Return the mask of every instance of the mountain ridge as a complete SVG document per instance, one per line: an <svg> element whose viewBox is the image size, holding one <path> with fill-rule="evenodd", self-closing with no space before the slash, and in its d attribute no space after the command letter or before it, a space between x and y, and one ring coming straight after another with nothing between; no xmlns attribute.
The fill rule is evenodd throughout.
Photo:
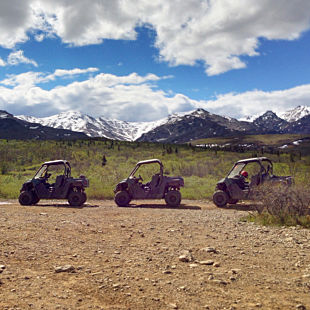
<svg viewBox="0 0 310 310"><path fill-rule="evenodd" d="M167 142L176 143L184 143L196 139L236 134L260 134L283 133L310 133L310 108L306 106L299 106L294 109L281 113L282 118L272 111L267 111L263 114L250 121L246 121L210 113L202 108L189 112L175 113L157 121L151 122L130 122L108 119L101 116L96 118L79 112L70 111L48 117L42 118L20 115L15 117L27 122L38 123L45 126L61 129L84 132L87 136L94 137L102 137L119 140L130 141Z"/></svg>

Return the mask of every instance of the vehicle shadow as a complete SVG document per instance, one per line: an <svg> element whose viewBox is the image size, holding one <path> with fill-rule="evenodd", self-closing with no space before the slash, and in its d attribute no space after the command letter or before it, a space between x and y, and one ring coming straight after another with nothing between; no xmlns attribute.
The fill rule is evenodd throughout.
<svg viewBox="0 0 310 310"><path fill-rule="evenodd" d="M225 209L227 210L231 209L241 211L256 211L261 212L263 210L263 206L259 204L229 204L224 207L220 207L221 209Z"/></svg>
<svg viewBox="0 0 310 310"><path fill-rule="evenodd" d="M193 210L201 210L201 207L197 206L187 205L180 204L182 205L176 207L165 205L167 204L131 204L123 208L140 208L159 209L170 209Z"/></svg>
<svg viewBox="0 0 310 310"><path fill-rule="evenodd" d="M64 208L80 209L87 208L99 208L99 205L91 204L86 203L81 206L72 206L67 203L38 203L35 205L30 206L33 207L47 207Z"/></svg>

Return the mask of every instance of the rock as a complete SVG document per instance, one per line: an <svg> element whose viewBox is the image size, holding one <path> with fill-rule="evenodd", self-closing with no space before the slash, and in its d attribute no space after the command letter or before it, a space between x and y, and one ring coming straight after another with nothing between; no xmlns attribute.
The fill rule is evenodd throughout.
<svg viewBox="0 0 310 310"><path fill-rule="evenodd" d="M74 267L71 265L66 265L62 266L59 266L55 267L55 273L59 273L63 272L74 273L76 272Z"/></svg>
<svg viewBox="0 0 310 310"><path fill-rule="evenodd" d="M184 255L180 255L179 257L179 261L184 262L189 262L190 261L188 257L189 256Z"/></svg>
<svg viewBox="0 0 310 310"><path fill-rule="evenodd" d="M207 252L208 253L218 253L216 249L212 247L207 247L200 250Z"/></svg>
<svg viewBox="0 0 310 310"><path fill-rule="evenodd" d="M213 265L214 263L215 262L211 260L208 260L204 261L199 261L199 264L204 265Z"/></svg>
<svg viewBox="0 0 310 310"><path fill-rule="evenodd" d="M297 306L296 304L296 309L299 310L306 310L306 307L302 304L298 304Z"/></svg>
<svg viewBox="0 0 310 310"><path fill-rule="evenodd" d="M194 268L198 266L198 264L194 263L189 265L190 268Z"/></svg>
<svg viewBox="0 0 310 310"><path fill-rule="evenodd" d="M165 270L161 273L166 274L170 274L173 273L169 270Z"/></svg>
<svg viewBox="0 0 310 310"><path fill-rule="evenodd" d="M178 308L177 304L173 303L171 303L170 302L169 307L173 309L178 309Z"/></svg>
<svg viewBox="0 0 310 310"><path fill-rule="evenodd" d="M241 272L241 269L231 269L232 274L237 274Z"/></svg>
<svg viewBox="0 0 310 310"><path fill-rule="evenodd" d="M212 265L215 267L220 267L220 263L218 262L216 262Z"/></svg>
<svg viewBox="0 0 310 310"><path fill-rule="evenodd" d="M6 267L5 265L0 265L0 274L3 272Z"/></svg>
<svg viewBox="0 0 310 310"><path fill-rule="evenodd" d="M192 254L191 255L190 251L186 250L181 253L183 254L179 256L179 261L184 262L192 262L194 260Z"/></svg>

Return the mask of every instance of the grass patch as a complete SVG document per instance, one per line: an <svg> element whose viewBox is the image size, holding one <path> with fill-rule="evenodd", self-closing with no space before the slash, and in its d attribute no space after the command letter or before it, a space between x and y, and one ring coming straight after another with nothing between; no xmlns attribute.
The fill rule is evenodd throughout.
<svg viewBox="0 0 310 310"><path fill-rule="evenodd" d="M303 216L295 216L287 214L286 215L281 217L272 215L266 212L261 213L253 214L252 213L247 216L242 218L241 221L253 222L260 225L267 226L296 226L298 225L305 228L310 229L310 217L309 215Z"/></svg>

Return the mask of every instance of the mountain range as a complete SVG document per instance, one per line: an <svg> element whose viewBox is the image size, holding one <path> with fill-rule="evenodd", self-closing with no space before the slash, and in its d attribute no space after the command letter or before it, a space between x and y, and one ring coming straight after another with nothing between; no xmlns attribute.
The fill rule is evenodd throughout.
<svg viewBox="0 0 310 310"><path fill-rule="evenodd" d="M53 128L48 126L44 126L38 122L34 123L30 122L20 119L5 111L0 110L0 139L19 139L23 140L26 139L38 139L42 140L47 139L55 140L66 139L80 139L87 138L87 135L81 132L77 132L65 129L61 129Z"/></svg>
<svg viewBox="0 0 310 310"><path fill-rule="evenodd" d="M299 134L310 133L310 108L306 106L299 106L294 109L285 112L278 115L271 111L267 111L262 115L252 119L251 121L239 120L233 118L217 115L201 109L185 113L176 113L158 121L150 122L128 122L117 120L106 119L102 117L95 118L78 112L65 112L50 117L38 118L24 115L14 116L4 111L0 111L0 138L7 138L9 132L13 138L25 139L23 138L52 139L59 139L67 137L73 138L86 137L103 137L120 140L129 141L143 141L158 142L183 143L198 139L219 136L224 136L238 134L254 134L297 133ZM14 120L14 128L6 124L6 134L3 133L3 125L1 125L4 120ZM19 133L22 127L24 134ZM19 129L15 128L19 123Z"/></svg>

